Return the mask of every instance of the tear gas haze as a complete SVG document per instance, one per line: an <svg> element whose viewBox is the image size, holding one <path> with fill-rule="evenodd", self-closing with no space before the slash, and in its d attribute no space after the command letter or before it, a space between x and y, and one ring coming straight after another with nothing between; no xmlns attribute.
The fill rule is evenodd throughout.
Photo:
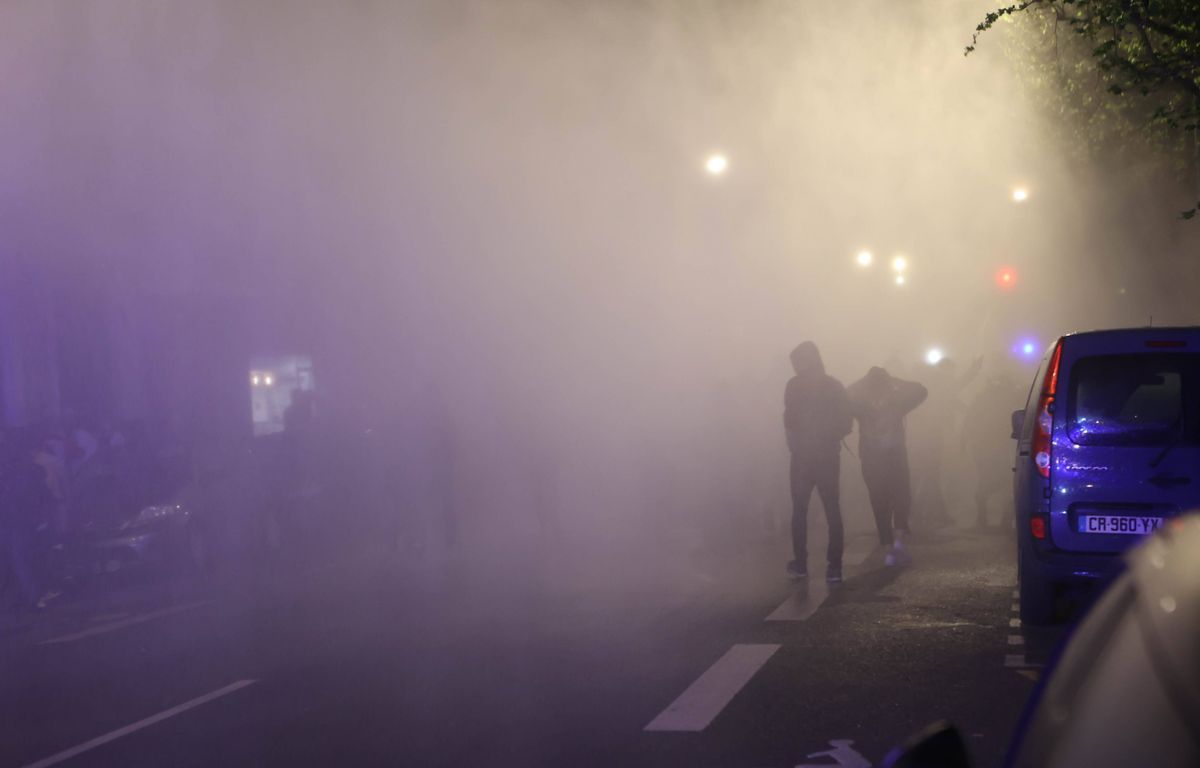
<svg viewBox="0 0 1200 768"><path fill-rule="evenodd" d="M985 3L570 3L533 1L360 3L111 3L80 8L64 3L9 3L3 11L5 116L0 121L5 259L29 261L111 296L187 297L208 335L253 334L256 344L312 350L323 382L322 410L361 422L385 412L420 380L441 392L460 440L484 519L521 515L522 440L547 441L571 524L620 531L676 506L690 515L719 496L708 486L778 459L777 403L790 347L801 337L819 340L831 370L848 380L889 355L915 361L930 334L985 353L1004 350L1010 313L985 278L999 263L1020 263L1030 272L1021 306L1046 332L1141 319L1141 308L1090 300L1101 269L1086 251L1089 198L1041 141L1009 66L991 49L963 59L964 36ZM920 279L902 292L844 264L864 241L881 250L904 250ZM992 193L1031 169L1043 194L1020 209L1000 206ZM204 320L236 296L239 331ZM646 478L674 486L648 496ZM741 468L710 471L734 455Z"/></svg>
<svg viewBox="0 0 1200 768"><path fill-rule="evenodd" d="M187 442L197 478L241 460L222 447L311 427L325 436L321 456L356 478L343 520L379 501L373 494L437 493L454 515L445 535L490 571L487 588L512 589L514 603L547 557L635 584L673 577L661 552L726 553L784 527L791 509L781 414L793 347L815 341L828 373L849 385L874 366L927 384L980 358L983 372L1026 385L1047 342L1072 329L1190 321L1195 233L1150 225L1176 214L1149 190L1127 190L1125 216L1109 216L1117 198L1061 152L1001 44L1011 24L967 58L962 52L988 1L618 0L588 3L547 0L73 2L17 0L0 6L0 325L21 332L0 349L8 426L114 420ZM874 530L855 456L846 453L844 509L849 532ZM253 529L271 547L277 532L270 521Z"/></svg>
<svg viewBox="0 0 1200 768"><path fill-rule="evenodd" d="M778 460L778 400L788 351L799 337L818 340L831 370L849 380L890 355L917 362L926 339L937 334L959 348L1004 355L1012 316L1034 317L1042 333L1145 319L1144 306L1118 298L1112 267L1089 249L1102 238L1084 182L1068 174L1024 103L1011 67L988 46L964 59L961 45L985 3L622 2L586 5L534 0L522 2L194 3L8 3L3 10L4 116L0 118L4 259L28 262L107 297L185 304L214 349L234 336L261 346L312 351L322 382L322 411L356 423L370 421L425 384L439 392L453 420L478 516L490 520L521 516L524 442L545 443L570 525L624 532L657 515L693 515L730 491L712 488ZM899 291L868 270L845 269L848 257L869 265L860 244L896 253L892 268L915 277ZM986 275L1009 262L1026 270L1019 297L998 296ZM1039 195L1018 207L1000 205L993 190L1011 188L1013 200L1027 200L1018 178L1036 178ZM127 412L138 405L137 385L117 382L105 396ZM214 321L233 304L238 320ZM648 493L648 478L671 489Z"/></svg>

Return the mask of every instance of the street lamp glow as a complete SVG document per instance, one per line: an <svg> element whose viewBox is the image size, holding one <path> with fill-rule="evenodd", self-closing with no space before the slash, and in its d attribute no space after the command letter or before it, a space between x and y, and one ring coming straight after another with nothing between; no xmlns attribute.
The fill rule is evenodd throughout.
<svg viewBox="0 0 1200 768"><path fill-rule="evenodd" d="M894 272L901 273L907 270L908 264L907 259L901 255L897 255L892 261L892 268Z"/></svg>
<svg viewBox="0 0 1200 768"><path fill-rule="evenodd" d="M721 176L727 171L729 163L727 158L724 154L714 153L707 158L705 162L705 169L708 174L712 176Z"/></svg>
<svg viewBox="0 0 1200 768"><path fill-rule="evenodd" d="M873 255L870 251L862 250L856 256L856 261L860 267L869 267L873 262Z"/></svg>
<svg viewBox="0 0 1200 768"><path fill-rule="evenodd" d="M1012 190L1011 196L1013 201L1017 203L1025 202L1028 199L1029 193L1028 189L1024 187L1017 187Z"/></svg>
<svg viewBox="0 0 1200 768"><path fill-rule="evenodd" d="M907 281L905 275L901 274L895 275L894 281L897 286L904 286Z"/></svg>
<svg viewBox="0 0 1200 768"><path fill-rule="evenodd" d="M933 366L937 365L945 357L943 352L940 348L934 347L927 350L925 357L925 361L928 365Z"/></svg>

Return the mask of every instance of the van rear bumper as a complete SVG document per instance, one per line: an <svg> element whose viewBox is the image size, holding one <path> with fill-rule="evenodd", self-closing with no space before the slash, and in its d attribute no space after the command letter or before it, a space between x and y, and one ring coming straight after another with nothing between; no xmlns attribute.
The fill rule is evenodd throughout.
<svg viewBox="0 0 1200 768"><path fill-rule="evenodd" d="M1062 585L1079 585L1092 584L1109 578L1121 569L1124 561L1121 553L1075 553L1059 549L1035 547L1028 547L1028 552L1036 564L1037 569L1049 581Z"/></svg>

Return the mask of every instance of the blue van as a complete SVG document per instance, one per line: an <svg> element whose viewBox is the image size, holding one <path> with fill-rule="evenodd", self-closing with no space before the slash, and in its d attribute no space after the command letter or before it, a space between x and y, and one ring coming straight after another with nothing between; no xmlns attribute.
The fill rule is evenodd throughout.
<svg viewBox="0 0 1200 768"><path fill-rule="evenodd" d="M1057 618L1058 599L1067 589L1084 587L1110 575L1118 567L1118 554L1180 513L1200 507L1200 327L1104 330L1066 335L1052 343L1038 369L1024 410L1013 413L1013 434L1018 440L1014 473L1014 493L1021 619L1024 624L1049 624Z"/></svg>

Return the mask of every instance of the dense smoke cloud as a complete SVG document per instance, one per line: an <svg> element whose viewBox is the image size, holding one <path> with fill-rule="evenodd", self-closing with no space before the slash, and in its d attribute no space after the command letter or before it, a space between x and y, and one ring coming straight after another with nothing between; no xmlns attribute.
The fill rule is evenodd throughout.
<svg viewBox="0 0 1200 768"><path fill-rule="evenodd" d="M481 519L533 521L524 511L536 503L558 503L579 529L619 533L651 515L684 515L718 504L734 515L782 498L779 413L788 350L806 337L821 345L831 372L848 382L893 356L915 371L928 344L1001 366L1018 333L1044 341L1069 327L1131 321L1138 312L1100 302L1074 278L1088 268L1088 200L1040 137L1009 66L987 47L965 60L961 49L986 2L526 2L8 3L0 13L0 174L1 249L119 292L244 297L253 308L248 333L265 344L313 352L329 413L349 422L372 421L412 401L441 403L455 426L463 493ZM996 295L990 275L1003 264L1025 274L1021 300ZM908 286L893 286L887 263L898 252L911 260ZM729 156L729 171L718 179L704 174L703 159L716 150ZM1034 190L1024 207L1010 203L1010 188L1023 182ZM877 254L872 272L854 265L861 247Z"/></svg>

